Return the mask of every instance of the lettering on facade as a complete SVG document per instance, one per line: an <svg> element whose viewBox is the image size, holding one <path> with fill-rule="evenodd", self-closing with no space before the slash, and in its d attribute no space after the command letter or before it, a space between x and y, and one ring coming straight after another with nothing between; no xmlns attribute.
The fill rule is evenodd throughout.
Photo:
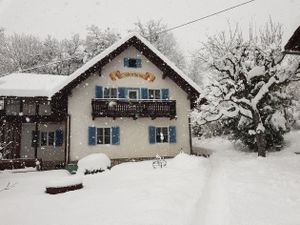
<svg viewBox="0 0 300 225"><path fill-rule="evenodd" d="M111 80L115 80L124 78L129 77L136 77L141 78L148 81L153 82L156 78L154 74L147 72L143 73L139 72L122 72L118 70L110 73L110 76Z"/></svg>

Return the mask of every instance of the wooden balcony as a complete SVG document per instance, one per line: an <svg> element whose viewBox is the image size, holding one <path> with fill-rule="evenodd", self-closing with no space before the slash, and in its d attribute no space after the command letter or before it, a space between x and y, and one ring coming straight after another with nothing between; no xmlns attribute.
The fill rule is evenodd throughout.
<svg viewBox="0 0 300 225"><path fill-rule="evenodd" d="M149 117L153 119L160 117L168 117L173 120L176 116L176 100L146 100L112 99L92 99L92 115L93 119L96 117L114 117L112 118L121 117L132 117L136 119L140 117Z"/></svg>

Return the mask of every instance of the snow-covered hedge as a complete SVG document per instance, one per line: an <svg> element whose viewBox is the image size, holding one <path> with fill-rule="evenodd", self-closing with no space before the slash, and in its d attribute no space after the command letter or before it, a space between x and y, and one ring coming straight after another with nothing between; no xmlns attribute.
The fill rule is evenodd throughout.
<svg viewBox="0 0 300 225"><path fill-rule="evenodd" d="M62 177L58 179L54 179L50 181L45 185L47 189L48 188L52 188L50 187L57 188L71 186L76 186L74 185L82 184L82 178L79 176L68 176L66 177Z"/></svg>
<svg viewBox="0 0 300 225"><path fill-rule="evenodd" d="M93 173L102 172L109 168L111 166L111 162L107 155L106 155L102 153L94 153L96 154L91 154L83 158L78 161L78 168L77 173L80 174L89 174Z"/></svg>

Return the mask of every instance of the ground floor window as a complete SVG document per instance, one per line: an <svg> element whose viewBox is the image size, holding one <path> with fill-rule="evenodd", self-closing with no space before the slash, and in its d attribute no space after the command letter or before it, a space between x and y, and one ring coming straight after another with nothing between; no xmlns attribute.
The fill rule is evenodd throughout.
<svg viewBox="0 0 300 225"><path fill-rule="evenodd" d="M97 128L97 144L111 144L111 128Z"/></svg>
<svg viewBox="0 0 300 225"><path fill-rule="evenodd" d="M120 129L118 126L110 127L97 127L91 126L89 127L88 128L88 145L101 145L106 144L119 145L120 143Z"/></svg>
<svg viewBox="0 0 300 225"><path fill-rule="evenodd" d="M149 126L149 142L150 144L161 143L176 143L176 127L174 126L163 127L159 127Z"/></svg>
<svg viewBox="0 0 300 225"><path fill-rule="evenodd" d="M33 130L32 133L32 147L35 147L35 145L43 147L46 146L54 146L54 147L58 146L62 146L63 142L63 131L60 129L58 129L54 131L37 131Z"/></svg>
<svg viewBox="0 0 300 225"><path fill-rule="evenodd" d="M168 127L156 127L156 143L165 143L169 142Z"/></svg>

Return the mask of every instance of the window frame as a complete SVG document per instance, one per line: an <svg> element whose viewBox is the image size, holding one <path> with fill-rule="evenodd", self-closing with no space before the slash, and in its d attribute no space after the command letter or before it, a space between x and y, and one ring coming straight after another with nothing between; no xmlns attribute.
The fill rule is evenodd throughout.
<svg viewBox="0 0 300 225"><path fill-rule="evenodd" d="M142 59L139 57L133 58L135 57L126 57L125 56L124 61L128 61L126 62L128 63L124 64L124 67L131 68L141 68L142 66ZM138 64L138 59L141 62L139 63Z"/></svg>
<svg viewBox="0 0 300 225"><path fill-rule="evenodd" d="M104 88L103 86L103 92L102 94L104 95L102 95L104 99L117 99L118 97L118 93L119 95L118 90L118 88L116 87L109 87L105 86ZM112 90L115 90L115 97L112 97ZM106 98L107 95L105 95L105 91L108 90L108 98L107 96Z"/></svg>
<svg viewBox="0 0 300 225"><path fill-rule="evenodd" d="M139 89L128 89L127 94L127 98L131 100L138 100L139 98ZM136 94L136 98L130 98L129 94L130 95L129 93L131 92L135 92Z"/></svg>
<svg viewBox="0 0 300 225"><path fill-rule="evenodd" d="M155 127L155 142L159 144L168 143L170 143L170 139L169 128L167 125L166 127L162 126L163 127ZM161 130L160 133L163 133L164 139L165 140L161 140L161 139L158 135L158 130ZM165 133L164 134L164 130L166 130L166 133ZM166 134L166 136L164 135Z"/></svg>
<svg viewBox="0 0 300 225"><path fill-rule="evenodd" d="M148 99L153 100L160 100L162 96L161 89L148 89ZM155 98L158 96L156 96L156 92L159 92L159 98ZM150 91L151 93L153 90L153 97L151 97Z"/></svg>
<svg viewBox="0 0 300 225"><path fill-rule="evenodd" d="M97 127L96 130L96 145L111 145L112 143L112 128L110 127ZM98 133L101 129L102 130L102 134L98 135ZM107 137L109 137L109 143L106 143ZM102 139L102 143L99 142L99 139ZM109 130L108 134L107 136L107 132ZM101 137L103 138L98 138Z"/></svg>
<svg viewBox="0 0 300 225"><path fill-rule="evenodd" d="M49 144L46 146L51 146L56 147L56 143L55 145L56 141L55 132L53 131L48 131L47 133L49 134L47 135L48 139L47 142L48 140L47 144ZM53 142L51 145L50 143L49 139L50 141L50 132L52 134L53 132Z"/></svg>
<svg viewBox="0 0 300 225"><path fill-rule="evenodd" d="M40 146L43 147L48 146L48 131L40 131Z"/></svg>

